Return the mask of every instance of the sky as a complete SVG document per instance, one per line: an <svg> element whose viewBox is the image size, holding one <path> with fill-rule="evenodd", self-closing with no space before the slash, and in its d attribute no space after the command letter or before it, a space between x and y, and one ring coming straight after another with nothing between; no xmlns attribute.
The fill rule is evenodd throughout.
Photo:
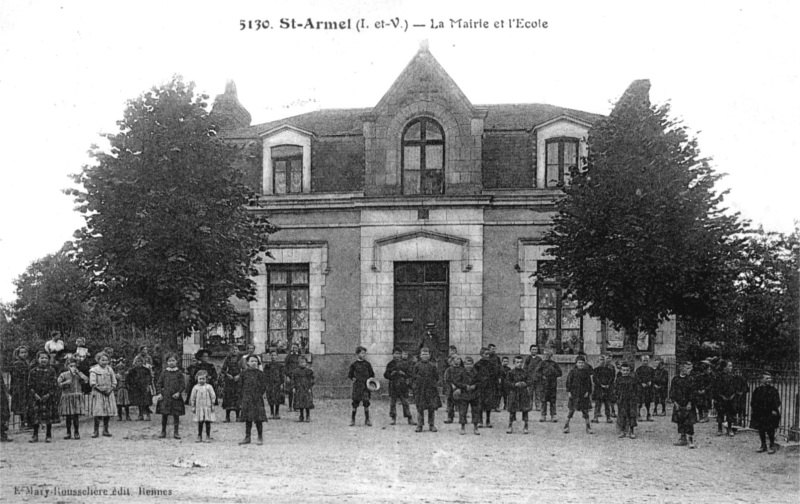
<svg viewBox="0 0 800 504"><path fill-rule="evenodd" d="M57 251L84 222L62 190L71 186L70 176L90 161L87 152L93 143L102 144L100 133L114 133L127 101L179 74L212 97L223 92L227 79L236 81L240 99L256 124L322 108L374 107L426 39L431 51L473 104L544 103L605 114L633 79L651 79L651 99L657 103L670 102L672 113L697 135L702 154L711 157L717 170L727 174L718 187L731 190L725 205L769 230L791 232L800 215L797 151L800 128L800 45L795 24L800 3L792 1L551 2L527 1L455 2L350 0L223 2L143 0L131 3L99 1L3 0L0 4L0 224L0 303L15 299L14 281L32 261ZM351 30L282 29L280 19L350 22ZM481 20L477 28L459 28L450 21Z"/></svg>

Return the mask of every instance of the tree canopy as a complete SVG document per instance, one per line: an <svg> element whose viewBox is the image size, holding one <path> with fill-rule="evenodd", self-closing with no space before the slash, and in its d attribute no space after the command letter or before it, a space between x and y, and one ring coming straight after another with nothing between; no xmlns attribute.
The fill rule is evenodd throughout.
<svg viewBox="0 0 800 504"><path fill-rule="evenodd" d="M243 182L242 173L232 167L233 147L217 138L216 117L208 112L207 95L195 95L193 83L186 84L178 76L128 102L117 133L105 135L110 145L108 152L93 145L89 155L95 160L72 178L82 189L68 190L77 204L77 210L85 215L85 226L75 232L74 251L81 266L90 272L96 296L130 321L142 327L168 328L178 333L216 323L230 324L237 315L228 299L234 296L248 300L255 299L255 287L251 277L260 252L266 252L266 236L275 229L265 220L247 211L246 206L254 194Z"/></svg>
<svg viewBox="0 0 800 504"><path fill-rule="evenodd" d="M722 205L724 194L713 187L720 177L712 168L708 159L700 155L697 139L690 137L682 123L670 117L668 105L652 106L649 100L649 81L635 81L609 114L591 128L588 138L588 156L583 167L574 171L564 198L559 201L553 227L547 237L553 259L542 274L556 277L569 294L581 304L585 313L606 320L625 331L627 352L633 352L634 339L639 332L654 333L661 322L674 315L698 315L709 312L734 278L739 255L741 226L738 215L726 213Z"/></svg>

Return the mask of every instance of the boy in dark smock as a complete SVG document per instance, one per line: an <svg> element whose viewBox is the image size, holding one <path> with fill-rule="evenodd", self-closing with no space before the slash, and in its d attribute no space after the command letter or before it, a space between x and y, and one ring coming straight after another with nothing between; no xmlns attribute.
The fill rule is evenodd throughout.
<svg viewBox="0 0 800 504"><path fill-rule="evenodd" d="M557 379L563 375L560 367L557 363L552 361L552 352L549 351L545 353L544 360L538 368L537 375L542 392L542 405L540 422L545 422L549 403L551 419L553 423L557 422L556 404L557 396Z"/></svg>
<svg viewBox="0 0 800 504"><path fill-rule="evenodd" d="M735 378L732 373L733 367L733 362L724 362L722 371L716 377L713 389L717 423L717 436L723 436L723 425L727 420L726 431L728 436L733 437L732 426L733 417L735 413L735 402L737 390L736 385Z"/></svg>
<svg viewBox="0 0 800 504"><path fill-rule="evenodd" d="M659 405L661 405L662 411L661 416L666 416L666 398L668 397L669 379L669 371L664 365L663 359L659 357L655 359L656 364L656 368L654 369L653 382L654 409L652 414L657 415Z"/></svg>
<svg viewBox="0 0 800 504"><path fill-rule="evenodd" d="M694 401L696 397L696 393L694 381L690 374L692 367L691 363L687 362L681 366L679 375L675 376L672 381L670 387L670 398L673 402L674 406L672 417L672 422L677 424L680 439L674 443L677 446L685 446L688 444L690 449L696 448L693 441L694 433L694 425L697 421L697 415L695 411Z"/></svg>
<svg viewBox="0 0 800 504"><path fill-rule="evenodd" d="M416 364L413 375L413 388L417 413L417 423L416 432L422 432L424 424L424 412L428 411L429 430L432 432L437 432L435 425L435 411L442 406L437 385L438 379L438 371L436 365L430 361L430 353L427 347L423 347L420 351L420 361Z"/></svg>
<svg viewBox="0 0 800 504"><path fill-rule="evenodd" d="M505 387L507 391L507 401L506 406L509 413L509 423L507 433L512 435L513 431L513 423L516 419L516 413L521 411L524 425L523 430L523 435L528 433L529 412L532 410L532 398L530 390L530 374L523 369L523 358L517 355L514 359L514 368L508 371L505 378Z"/></svg>
<svg viewBox="0 0 800 504"><path fill-rule="evenodd" d="M453 395L454 388L453 385L452 378L454 371L458 368L463 368L461 358L456 355L451 355L448 359L448 366L443 375L443 383L446 394L447 404L447 418L442 422L446 424L451 424L454 420L456 407Z"/></svg>
<svg viewBox="0 0 800 504"><path fill-rule="evenodd" d="M638 417L641 418L640 411L639 411L643 405L646 410L646 417L645 421L653 421L650 412L650 406L653 400L652 391L654 372L653 368L649 364L649 356L643 355L641 358L643 363L637 368L635 373L640 386L640 398L637 413Z"/></svg>
<svg viewBox="0 0 800 504"><path fill-rule="evenodd" d="M576 359L576 367L569 372L566 381L566 388L569 396L568 403L568 413L563 432L568 434L570 421L576 410L580 410L585 421L586 431L587 434L592 434L589 412L591 408L592 376L592 370L586 365L585 356L579 355Z"/></svg>
<svg viewBox="0 0 800 504"><path fill-rule="evenodd" d="M780 396L777 390L772 384L772 376L765 372L762 378L762 384L753 391L751 402L751 420L750 427L758 431L761 442L761 446L757 452L761 453L766 451L770 454L774 454L776 450L775 437L775 430L779 427L781 416L781 401ZM767 435L769 438L769 448L767 448L766 441Z"/></svg>
<svg viewBox="0 0 800 504"><path fill-rule="evenodd" d="M618 407L617 422L618 437L623 438L629 435L631 439L635 439L635 428L637 425L637 420L639 408L639 399L640 393L638 380L630 374L630 364L623 361L620 367L620 376L616 378L614 386L614 393Z"/></svg>
<svg viewBox="0 0 800 504"><path fill-rule="evenodd" d="M538 369L542 362L541 357L536 353L537 349L536 345L532 345L529 347L530 355L526 356L523 364L523 368L530 376L529 381L531 390L531 394L534 399L534 406L537 411L539 410L542 397L537 376Z"/></svg>
<svg viewBox="0 0 800 504"><path fill-rule="evenodd" d="M363 403L365 418L365 426L371 426L369 410L371 394L367 384L367 380L375 376L374 371L370 363L366 359L367 349L361 345L356 348L357 360L352 363L348 372L348 377L352 382L352 391L351 395L352 407L350 426L354 426L359 405Z"/></svg>
<svg viewBox="0 0 800 504"><path fill-rule="evenodd" d="M711 406L712 388L713 384L712 377L712 372L708 362L704 361L697 374L692 373L694 392L693 404L696 409L699 416L698 423L705 423L709 421L708 412Z"/></svg>
<svg viewBox="0 0 800 504"><path fill-rule="evenodd" d="M478 398L480 402L481 419L479 421L478 426L483 428L483 413L487 414L485 426L492 429L491 418L491 413L494 407L496 401L495 396L497 391L496 386L497 377L499 373L499 369L496 364L489 354L488 348L483 347L480 351L481 359L475 364L475 368L478 378Z"/></svg>
<svg viewBox="0 0 800 504"><path fill-rule="evenodd" d="M402 406L403 415L407 420L409 424L414 424L407 399L408 395L408 381L411 376L407 361L402 358L402 352L400 348L394 348L393 353L393 359L388 363L383 377L389 381L390 411L391 425L396 425L396 404L399 399Z"/></svg>
<svg viewBox="0 0 800 504"><path fill-rule="evenodd" d="M461 435L465 434L465 428L468 408L471 410L473 429L474 434L479 435L478 427L478 423L481 417L480 408L480 401L478 395L478 377L477 372L474 367L474 361L471 356L464 359L464 366L454 369L452 377L452 381L454 389L454 398L457 402L459 414L459 422L461 426Z"/></svg>
<svg viewBox="0 0 800 504"><path fill-rule="evenodd" d="M606 423L611 423L611 403L613 400L614 393L613 389L616 371L606 355L601 355L599 365L594 369L593 378L594 384L592 397L595 401L594 416L591 423L599 423L599 419L601 411L601 407L604 406L605 410Z"/></svg>

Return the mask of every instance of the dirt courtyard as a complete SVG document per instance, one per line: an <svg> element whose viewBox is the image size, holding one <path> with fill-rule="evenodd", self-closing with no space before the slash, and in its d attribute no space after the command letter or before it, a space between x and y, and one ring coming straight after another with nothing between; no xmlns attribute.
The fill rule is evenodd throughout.
<svg viewBox="0 0 800 504"><path fill-rule="evenodd" d="M418 433L404 422L389 426L387 400L372 403L373 427L364 427L361 411L356 427L349 427L349 402L345 400L319 400L310 423L297 423L294 412L265 424L265 445L237 446L245 431L242 423L215 423L212 430L213 443L195 443L196 429L189 414L182 418L181 440L159 439L160 417L154 415L152 422L111 422L112 438L91 439L91 423L82 422L81 441L65 441L63 424L54 429L54 443L28 444L29 432L12 431L13 442L0 445L0 502L206 502L377 503L390 502L539 502L588 503L779 502L796 503L800 497L800 458L797 451L781 450L776 455L756 454L758 435L745 431L732 438L715 436L715 423L697 424L697 450L672 446L677 431L668 416L640 424L638 439L617 439L613 424L594 424L596 434L586 435L579 416L573 420L571 434L561 433L566 411L560 408L559 423L538 423L538 412L532 412L531 434L521 435L521 421L514 435L506 435L507 413L493 413L494 429L481 429L482 436L459 435L458 424L443 425L444 409L437 412L438 433ZM172 464L178 459L200 462L206 467L177 467ZM85 495L71 496L65 492L81 490Z"/></svg>

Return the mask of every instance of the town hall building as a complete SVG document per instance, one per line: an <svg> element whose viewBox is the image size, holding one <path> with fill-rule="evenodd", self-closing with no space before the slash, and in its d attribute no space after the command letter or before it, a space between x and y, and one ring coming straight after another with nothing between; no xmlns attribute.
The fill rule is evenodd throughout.
<svg viewBox="0 0 800 504"><path fill-rule="evenodd" d="M622 353L622 335L596 319L579 315L578 307L557 286L534 276L548 256L544 238L571 172L585 154L588 131L601 115L537 103L492 105L473 105L424 44L377 104L365 108L321 110L253 126L232 82L215 100L213 112L226 119L222 137L238 146L237 164L260 195L250 210L264 214L281 229L269 237L270 252L256 279L259 299L241 308L249 312L250 324L239 336L238 344L253 343L259 353L275 346L283 354L294 342L310 355L319 380L344 380L356 346L363 345L379 377L396 346L415 354L425 336L442 356L452 344L460 354L476 356L482 346L494 343L500 355L528 354L532 344L537 352L554 351L556 362L571 363L580 351L591 359L602 352ZM675 324L669 320L653 335L640 335L638 353L673 357L675 353ZM187 351L210 342L189 340ZM210 335L223 342L225 334Z"/></svg>

